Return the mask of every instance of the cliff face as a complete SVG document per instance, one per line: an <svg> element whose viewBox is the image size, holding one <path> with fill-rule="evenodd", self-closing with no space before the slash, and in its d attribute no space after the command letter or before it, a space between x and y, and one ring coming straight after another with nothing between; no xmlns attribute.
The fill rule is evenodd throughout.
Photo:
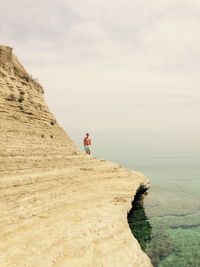
<svg viewBox="0 0 200 267"><path fill-rule="evenodd" d="M0 196L0 266L29 266L33 267L68 266L73 267L77 266L86 267L151 266L150 260L142 251L130 231L127 222L127 212L131 207L131 202L138 187L147 182L142 174L130 172L116 164L88 156L79 151L71 140L57 123L55 118L49 111L44 100L42 87L27 73L9 47L0 46Z"/></svg>
<svg viewBox="0 0 200 267"><path fill-rule="evenodd" d="M58 125L53 115L49 112L44 100L42 87L35 81L31 77L20 64L17 59L12 53L12 49L5 47L0 47L0 113L1 117L0 132L0 141L3 148L1 158L0 173L10 173L17 172L17 174L30 170L43 169L46 167L50 168L63 166L64 162L62 158L75 155L77 150L72 142Z"/></svg>

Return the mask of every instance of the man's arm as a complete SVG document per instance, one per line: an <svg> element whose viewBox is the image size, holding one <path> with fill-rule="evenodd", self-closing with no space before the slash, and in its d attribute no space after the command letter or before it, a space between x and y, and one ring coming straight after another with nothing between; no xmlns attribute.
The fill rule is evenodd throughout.
<svg viewBox="0 0 200 267"><path fill-rule="evenodd" d="M86 143L86 138L84 138L83 140L83 144L85 147Z"/></svg>

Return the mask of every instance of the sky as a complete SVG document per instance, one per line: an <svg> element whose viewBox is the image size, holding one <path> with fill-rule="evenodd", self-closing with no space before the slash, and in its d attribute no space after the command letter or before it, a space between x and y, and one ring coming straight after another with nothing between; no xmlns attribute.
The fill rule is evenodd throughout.
<svg viewBox="0 0 200 267"><path fill-rule="evenodd" d="M200 63L200 0L103 0L99 1L95 0L53 0L34 1L26 0L20 0L10 1L0 0L0 43L14 48L14 52L31 75L39 80L45 91L45 98L50 109L54 114L62 127L77 140L87 131L95 135L109 133L122 134L151 135L155 133L164 134L169 133L169 140L174 133L179 141L179 138L195 144L199 138L200 128L199 118L200 114L200 81L199 77Z"/></svg>

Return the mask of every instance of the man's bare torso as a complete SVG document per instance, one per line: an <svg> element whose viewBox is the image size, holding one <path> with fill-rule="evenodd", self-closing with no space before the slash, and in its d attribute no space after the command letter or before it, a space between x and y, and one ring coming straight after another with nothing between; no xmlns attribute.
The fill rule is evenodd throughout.
<svg viewBox="0 0 200 267"><path fill-rule="evenodd" d="M91 145L91 139L89 137L85 137L84 140L84 146L88 146Z"/></svg>

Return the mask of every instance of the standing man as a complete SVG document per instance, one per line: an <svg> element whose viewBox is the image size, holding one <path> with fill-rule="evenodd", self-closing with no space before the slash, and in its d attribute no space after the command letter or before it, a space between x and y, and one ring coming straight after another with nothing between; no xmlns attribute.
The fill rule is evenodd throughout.
<svg viewBox="0 0 200 267"><path fill-rule="evenodd" d="M89 133L86 133L86 135L83 141L84 149L86 153L86 154L90 155L91 151L90 152L91 140L89 136Z"/></svg>

